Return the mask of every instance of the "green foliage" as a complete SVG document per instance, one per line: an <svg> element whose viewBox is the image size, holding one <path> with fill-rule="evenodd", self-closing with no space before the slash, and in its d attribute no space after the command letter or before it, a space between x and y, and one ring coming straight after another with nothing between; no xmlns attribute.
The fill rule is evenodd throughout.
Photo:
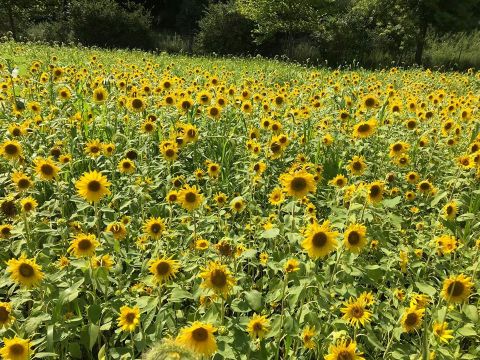
<svg viewBox="0 0 480 360"><path fill-rule="evenodd" d="M247 19L240 14L232 3L225 4L221 3L215 4L211 3L204 16L199 23L200 30L195 39L195 51L203 53L210 53L215 52L221 54L227 54L238 55L251 53L256 49L251 34L253 27L253 22Z"/></svg>
<svg viewBox="0 0 480 360"><path fill-rule="evenodd" d="M445 34L441 36L437 35L432 35L427 38L427 47L425 50L425 62L428 66L437 67L455 68L466 69L471 67L480 68L480 31L474 31L476 32L469 33Z"/></svg>
<svg viewBox="0 0 480 360"><path fill-rule="evenodd" d="M88 1L78 0L72 3L71 10L71 15L72 27L75 38L85 45L93 46L91 45L113 48L134 48L149 49L153 48L153 38L151 28L151 19L149 14L143 8L139 7L133 8L129 10L121 7L113 0L100 0L92 2Z"/></svg>

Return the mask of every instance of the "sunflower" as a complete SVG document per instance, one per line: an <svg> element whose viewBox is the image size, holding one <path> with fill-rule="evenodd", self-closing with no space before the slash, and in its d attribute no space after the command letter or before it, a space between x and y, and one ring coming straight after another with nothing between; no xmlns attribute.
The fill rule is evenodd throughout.
<svg viewBox="0 0 480 360"><path fill-rule="evenodd" d="M212 178L218 178L219 175L221 170L220 165L216 163L212 162L208 162L207 166L208 170L207 169L208 175Z"/></svg>
<svg viewBox="0 0 480 360"><path fill-rule="evenodd" d="M339 188L342 188L347 185L348 181L348 179L343 175L339 174L329 181L329 184Z"/></svg>
<svg viewBox="0 0 480 360"><path fill-rule="evenodd" d="M275 187L269 195L269 201L271 205L277 206L283 203L285 199L284 193L280 187Z"/></svg>
<svg viewBox="0 0 480 360"><path fill-rule="evenodd" d="M86 143L85 148L84 150L86 154L93 158L100 156L104 147L100 141L96 139L90 141Z"/></svg>
<svg viewBox="0 0 480 360"><path fill-rule="evenodd" d="M211 261L206 268L202 268L199 277L203 278L203 281L200 287L212 290L216 294L226 296L229 294L236 282L235 278L231 274L230 270L226 266L219 263Z"/></svg>
<svg viewBox="0 0 480 360"><path fill-rule="evenodd" d="M120 222L116 221L118 222L113 222L107 225L106 230L104 231L112 233L114 238L118 240L124 239L127 235L127 231L125 225L124 226L123 222Z"/></svg>
<svg viewBox="0 0 480 360"><path fill-rule="evenodd" d="M100 244L96 238L95 234L85 234L81 233L76 235L72 241L68 251L72 253L77 257L90 257L94 255L96 249Z"/></svg>
<svg viewBox="0 0 480 360"><path fill-rule="evenodd" d="M241 212L245 209L246 205L246 202L243 197L239 196L231 200L230 205L231 210L236 213L240 213Z"/></svg>
<svg viewBox="0 0 480 360"><path fill-rule="evenodd" d="M285 173L280 176L280 181L282 185L284 192L293 197L300 199L307 195L308 193L316 191L316 184L313 175L303 170L293 173Z"/></svg>
<svg viewBox="0 0 480 360"><path fill-rule="evenodd" d="M49 181L53 180L57 175L60 169L55 164L51 159L40 158L36 158L34 161L35 169L36 173L40 178L44 180Z"/></svg>
<svg viewBox="0 0 480 360"><path fill-rule="evenodd" d="M194 143L198 140L199 136L199 132L196 126L195 126L191 124L187 124L183 126L183 137L186 143Z"/></svg>
<svg viewBox="0 0 480 360"><path fill-rule="evenodd" d="M208 357L215 353L217 350L217 345L214 334L218 330L210 324L195 321L191 326L181 329L176 339L179 344L186 347L194 352L198 355Z"/></svg>
<svg viewBox="0 0 480 360"><path fill-rule="evenodd" d="M178 270L180 266L178 261L171 258L162 257L158 259L150 261L149 266L150 264L149 271L154 275L155 282L160 283L166 282L170 280L175 277Z"/></svg>
<svg viewBox="0 0 480 360"><path fill-rule="evenodd" d="M409 144L399 141L401 142L397 142L390 145L390 149L389 156L393 158L398 157L408 151L409 147Z"/></svg>
<svg viewBox="0 0 480 360"><path fill-rule="evenodd" d="M140 97L132 97L134 98L130 98L128 102L128 107L131 111L135 112L139 112L137 113L144 111L146 107L146 104L144 99Z"/></svg>
<svg viewBox="0 0 480 360"><path fill-rule="evenodd" d="M99 88L94 89L92 97L94 103L98 104L102 104L107 100L108 96L107 90L102 87L97 87Z"/></svg>
<svg viewBox="0 0 480 360"><path fill-rule="evenodd" d="M0 354L4 360L29 360L32 353L30 342L30 340L23 339L16 336L12 339L5 338L3 339L4 345L0 350Z"/></svg>
<svg viewBox="0 0 480 360"><path fill-rule="evenodd" d="M361 251L366 244L366 226L359 224L352 224L348 226L348 227L344 235L344 243L346 248L352 252L357 253Z"/></svg>
<svg viewBox="0 0 480 360"><path fill-rule="evenodd" d="M12 225L8 224L2 224L4 225L0 225L0 239L6 239L8 238L13 234L11 233L14 228Z"/></svg>
<svg viewBox="0 0 480 360"><path fill-rule="evenodd" d="M344 304L345 307L341 308L341 312L344 314L343 319L347 321L351 325L355 327L363 326L371 320L372 313L366 309L366 303L361 299L355 299L351 298L346 302Z"/></svg>
<svg viewBox="0 0 480 360"><path fill-rule="evenodd" d="M366 107L364 108L370 109L378 106L379 104L379 100L373 95L369 95L371 94L364 96L361 101L362 101L362 106Z"/></svg>
<svg viewBox="0 0 480 360"><path fill-rule="evenodd" d="M203 251L208 249L210 244L207 240L200 238L195 241L195 249Z"/></svg>
<svg viewBox="0 0 480 360"><path fill-rule="evenodd" d="M207 114L209 117L214 119L217 120L221 117L221 107L220 105L218 106L211 106L207 108Z"/></svg>
<svg viewBox="0 0 480 360"><path fill-rule="evenodd" d="M147 119L141 124L140 129L143 133L149 134L154 132L156 130L156 126L155 122L149 119Z"/></svg>
<svg viewBox="0 0 480 360"><path fill-rule="evenodd" d="M452 330L447 329L449 325L445 322L439 323L435 321L433 324L433 331L434 335L438 337L440 341L444 343L448 343L450 339L454 338L452 337L453 330Z"/></svg>
<svg viewBox="0 0 480 360"><path fill-rule="evenodd" d="M97 202L101 200L104 196L110 194L109 187L111 185L108 181L107 177L96 171L92 171L84 173L75 185L80 196L82 196L86 201L93 202Z"/></svg>
<svg viewBox="0 0 480 360"><path fill-rule="evenodd" d="M112 156L115 150L115 144L111 143L105 143L107 144L103 144L102 148L104 156Z"/></svg>
<svg viewBox="0 0 480 360"><path fill-rule="evenodd" d="M452 276L444 280L443 287L441 295L448 303L461 303L466 301L470 295L472 286L474 285L470 277L461 274Z"/></svg>
<svg viewBox="0 0 480 360"><path fill-rule="evenodd" d="M155 239L159 239L164 231L166 230L165 224L162 218L158 218L152 217L146 221L143 226L143 231L148 234L151 238Z"/></svg>
<svg viewBox="0 0 480 360"><path fill-rule="evenodd" d="M5 159L10 160L14 160L19 159L22 155L23 150L21 145L18 141L14 140L8 140L0 144L0 155L4 157Z"/></svg>
<svg viewBox="0 0 480 360"><path fill-rule="evenodd" d="M329 348L329 353L323 358L326 360L365 360L364 357L360 356L363 353L356 353L356 343L352 341L346 340L338 340L335 345L331 344Z"/></svg>
<svg viewBox="0 0 480 360"><path fill-rule="evenodd" d="M20 201L22 211L26 213L32 212L38 205L37 201L33 198L32 197L29 197L22 199L21 202Z"/></svg>
<svg viewBox="0 0 480 360"><path fill-rule="evenodd" d="M8 267L8 271L12 280L16 283L27 288L32 288L39 284L42 280L44 276L40 266L36 264L35 259L28 259L25 255L21 255L20 259L10 259L7 263Z"/></svg>
<svg viewBox="0 0 480 360"><path fill-rule="evenodd" d="M442 210L442 216L447 220L453 220L456 218L457 212L457 202L455 201L451 201L445 205Z"/></svg>
<svg viewBox="0 0 480 360"><path fill-rule="evenodd" d="M384 189L384 183L379 181L375 181L367 186L367 193L368 201L375 204L381 201L382 201Z"/></svg>
<svg viewBox="0 0 480 360"><path fill-rule="evenodd" d="M112 267L114 263L110 255L106 254L104 256L98 257L94 256L92 257L90 262L93 269L99 268L101 267L108 270Z"/></svg>
<svg viewBox="0 0 480 360"><path fill-rule="evenodd" d="M12 314L12 308L10 303L4 302L0 302L0 329L3 328L9 328L11 324L15 321L15 317Z"/></svg>
<svg viewBox="0 0 480 360"><path fill-rule="evenodd" d="M405 177L406 181L412 184L413 184L417 183L420 177L418 173L413 171L411 171L407 173Z"/></svg>
<svg viewBox="0 0 480 360"><path fill-rule="evenodd" d="M411 306L410 308L406 309L402 316L401 322L405 332L412 332L416 329L420 328L422 324L423 317L425 312L425 309L420 309L415 306Z"/></svg>
<svg viewBox="0 0 480 360"><path fill-rule="evenodd" d="M302 342L303 340L303 345L305 349L313 349L317 346L316 345L313 339L316 335L316 331L315 326L311 327L312 326L306 326L302 331L301 336Z"/></svg>
<svg viewBox="0 0 480 360"><path fill-rule="evenodd" d="M303 249L307 251L309 256L314 259L323 258L333 251L334 251L337 246L337 240L338 232L331 230L330 226L330 222L327 220L320 225L316 222L312 224L308 225L305 234L305 238L301 245Z"/></svg>
<svg viewBox="0 0 480 360"><path fill-rule="evenodd" d="M12 175L12 180L15 184L17 187L18 191L23 191L27 189L33 185L33 183L30 177L24 174L23 172L15 171Z"/></svg>
<svg viewBox="0 0 480 360"><path fill-rule="evenodd" d="M266 335L270 329L270 323L269 318L268 320L266 316L261 316L257 314L254 314L252 318L249 321L247 325L247 331L250 335L252 338L257 339L255 338L261 339L265 338Z"/></svg>
<svg viewBox="0 0 480 360"><path fill-rule="evenodd" d="M182 98L177 101L177 106L179 110L185 113L190 110L193 106L193 100L189 98Z"/></svg>
<svg viewBox="0 0 480 360"><path fill-rule="evenodd" d="M367 167L364 157L354 156L350 161L348 165L347 164L347 168L351 173L353 175L362 175Z"/></svg>
<svg viewBox="0 0 480 360"><path fill-rule="evenodd" d="M122 159L118 164L118 171L123 174L131 174L135 172L135 165L133 161L129 159Z"/></svg>
<svg viewBox="0 0 480 360"><path fill-rule="evenodd" d="M172 162L176 160L178 157L178 148L177 144L169 142L167 144L163 142L160 146L160 150L165 160Z"/></svg>
<svg viewBox="0 0 480 360"><path fill-rule="evenodd" d="M440 252L443 254L448 254L456 250L457 248L457 240L454 236L448 235L443 235L434 239L438 247Z"/></svg>
<svg viewBox="0 0 480 360"><path fill-rule="evenodd" d="M370 136L375 132L377 126L377 122L373 117L371 120L365 121L359 123L354 126L353 135L354 138L366 138Z"/></svg>
<svg viewBox="0 0 480 360"><path fill-rule="evenodd" d="M196 186L191 187L187 184L184 188L179 191L178 196L178 200L182 207L189 211L193 211L201 205L203 201L203 195L201 194Z"/></svg>
<svg viewBox="0 0 480 360"><path fill-rule="evenodd" d="M424 180L417 184L417 188L420 193L427 194L431 194L434 190L433 186L428 180Z"/></svg>
<svg viewBox="0 0 480 360"><path fill-rule="evenodd" d="M167 193L166 198L167 202L172 203L173 203L177 202L178 198L178 191L174 190L171 190Z"/></svg>
<svg viewBox="0 0 480 360"><path fill-rule="evenodd" d="M120 315L117 320L118 324L122 331L129 332L133 332L140 322L140 315L139 308L135 307L131 308L127 306L122 306L120 309Z"/></svg>
<svg viewBox="0 0 480 360"><path fill-rule="evenodd" d="M283 267L286 274L292 273L300 270L300 263L297 259L293 258L290 258L285 262L284 267Z"/></svg>

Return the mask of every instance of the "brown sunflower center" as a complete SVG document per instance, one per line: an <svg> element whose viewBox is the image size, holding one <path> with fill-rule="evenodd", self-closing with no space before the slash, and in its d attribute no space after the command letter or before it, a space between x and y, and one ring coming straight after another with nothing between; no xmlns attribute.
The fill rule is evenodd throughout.
<svg viewBox="0 0 480 360"><path fill-rule="evenodd" d="M12 201L6 200L8 201L4 201L1 205L1 210L6 216L10 217L14 217L16 214L17 213L14 201Z"/></svg>
<svg viewBox="0 0 480 360"><path fill-rule="evenodd" d="M430 189L430 184L428 182L424 182L420 184L420 189L424 191L426 191Z"/></svg>
<svg viewBox="0 0 480 360"><path fill-rule="evenodd" d="M215 116L217 116L219 112L218 109L213 107L213 108L210 109L210 115Z"/></svg>
<svg viewBox="0 0 480 360"><path fill-rule="evenodd" d="M19 272L23 277L28 278L32 277L34 274L34 270L32 266L28 264L24 263L22 263L19 267Z"/></svg>
<svg viewBox="0 0 480 360"><path fill-rule="evenodd" d="M361 318L364 314L364 309L362 307L358 306L354 306L351 311L352 316L355 318Z"/></svg>
<svg viewBox="0 0 480 360"><path fill-rule="evenodd" d="M281 145L276 142L275 142L271 144L270 147L271 150L274 154L279 152L281 149Z"/></svg>
<svg viewBox="0 0 480 360"><path fill-rule="evenodd" d="M102 101L104 98L104 94L102 92L98 92L97 94L96 92L96 97L97 101Z"/></svg>
<svg viewBox="0 0 480 360"><path fill-rule="evenodd" d="M352 354L347 350L342 350L338 352L337 357L338 360L353 360Z"/></svg>
<svg viewBox="0 0 480 360"><path fill-rule="evenodd" d="M402 144L398 143L396 144L394 144L393 148L392 146L392 150L395 152L398 152L402 150L403 148Z"/></svg>
<svg viewBox="0 0 480 360"><path fill-rule="evenodd" d="M350 245L357 245L360 241L361 238L359 233L355 231L351 231L349 234L347 239Z"/></svg>
<svg viewBox="0 0 480 360"><path fill-rule="evenodd" d="M122 165L123 168L126 169L130 169L131 167L131 163L129 162L124 162Z"/></svg>
<svg viewBox="0 0 480 360"><path fill-rule="evenodd" d="M447 293L451 296L458 297L456 296L460 296L463 294L465 287L463 283L459 281L454 281L449 285L447 289Z"/></svg>
<svg viewBox="0 0 480 360"><path fill-rule="evenodd" d="M361 124L358 128L358 132L363 133L369 132L371 127L370 126L369 124L363 123L365 124Z"/></svg>
<svg viewBox="0 0 480 360"><path fill-rule="evenodd" d="M23 355L25 351L25 347L20 344L14 344L9 347L9 353L15 357L18 357Z"/></svg>
<svg viewBox="0 0 480 360"><path fill-rule="evenodd" d="M320 248L322 247L326 244L328 240L328 236L323 232L317 232L319 233L314 234L312 238L312 243L314 247Z"/></svg>
<svg viewBox="0 0 480 360"><path fill-rule="evenodd" d="M156 234L160 232L162 227L161 226L159 223L155 223L153 224L152 224L150 228L152 232Z"/></svg>
<svg viewBox="0 0 480 360"><path fill-rule="evenodd" d="M253 330L259 332L257 331L262 331L263 329L263 327L261 323L259 322L255 322L253 325Z"/></svg>
<svg viewBox="0 0 480 360"><path fill-rule="evenodd" d="M451 215L453 212L453 208L450 204L448 207L447 205L446 211L448 215Z"/></svg>
<svg viewBox="0 0 480 360"><path fill-rule="evenodd" d="M215 287L221 288L225 286L227 282L227 277L224 271L220 269L213 270L210 276L210 279L212 283Z"/></svg>
<svg viewBox="0 0 480 360"><path fill-rule="evenodd" d="M415 313L409 313L406 318L405 320L405 324L408 326L413 326L417 324L418 320L418 315Z"/></svg>
<svg viewBox="0 0 480 360"><path fill-rule="evenodd" d="M14 144L7 144L4 149L5 149L5 152L9 155L13 155L17 154L19 150L17 146Z"/></svg>
<svg viewBox="0 0 480 360"><path fill-rule="evenodd" d="M49 176L53 175L54 171L53 167L49 164L43 164L40 169L41 173L47 176Z"/></svg>
<svg viewBox="0 0 480 360"><path fill-rule="evenodd" d="M362 169L362 165L361 162L357 161L356 161L352 163L352 168L356 171L360 171Z"/></svg>
<svg viewBox="0 0 480 360"><path fill-rule="evenodd" d="M208 331L204 328L202 327L200 327L192 331L192 337L194 341L199 342L203 342L207 340L209 335Z"/></svg>
<svg viewBox="0 0 480 360"><path fill-rule="evenodd" d="M134 109L138 109L142 108L143 104L143 101L142 100L137 98L132 101L132 106Z"/></svg>
<svg viewBox="0 0 480 360"><path fill-rule="evenodd" d="M301 191L305 190L307 186L307 182L305 178L301 177L296 177L292 179L291 186L292 190L297 191Z"/></svg>
<svg viewBox="0 0 480 360"><path fill-rule="evenodd" d="M101 188L101 184L100 182L96 180L93 180L89 182L87 186L88 190L92 192L98 192Z"/></svg>
<svg viewBox="0 0 480 360"><path fill-rule="evenodd" d="M380 192L380 187L376 185L375 185L371 187L370 188L370 196L375 197L379 195L381 191Z"/></svg>
<svg viewBox="0 0 480 360"><path fill-rule="evenodd" d="M92 244L90 240L88 239L83 239L78 242L78 248L83 251L85 251L89 250L92 246Z"/></svg>
<svg viewBox="0 0 480 360"><path fill-rule="evenodd" d="M369 107L373 107L375 104L375 99L371 98L367 98L365 101L365 106Z"/></svg>
<svg viewBox="0 0 480 360"><path fill-rule="evenodd" d="M0 324L5 323L6 323L9 318L10 313L4 306L0 306Z"/></svg>
<svg viewBox="0 0 480 360"><path fill-rule="evenodd" d="M162 261L163 262L159 262L156 267L156 271L158 275L165 275L169 273L171 268L170 269L170 265L168 262Z"/></svg>
<svg viewBox="0 0 480 360"><path fill-rule="evenodd" d="M193 192L187 192L185 196L185 198L186 202L191 203L195 203L195 202L197 198L196 194Z"/></svg>
<svg viewBox="0 0 480 360"><path fill-rule="evenodd" d="M134 321L136 316L135 313L131 312L125 315L125 321L130 324L132 324Z"/></svg>
<svg viewBox="0 0 480 360"><path fill-rule="evenodd" d="M10 235L11 232L9 227L5 227L1 228L1 233L3 236L7 236Z"/></svg>

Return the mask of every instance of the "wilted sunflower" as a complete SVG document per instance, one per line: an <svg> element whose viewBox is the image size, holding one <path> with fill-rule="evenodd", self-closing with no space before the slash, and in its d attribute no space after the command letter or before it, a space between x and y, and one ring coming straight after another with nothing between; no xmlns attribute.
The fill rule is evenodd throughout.
<svg viewBox="0 0 480 360"><path fill-rule="evenodd" d="M307 251L309 256L314 259L323 258L336 249L337 243L338 232L334 231L330 228L330 222L327 220L320 225L317 223L309 224L306 230L305 234L305 238L301 245Z"/></svg>
<svg viewBox="0 0 480 360"><path fill-rule="evenodd" d="M329 353L323 358L326 360L365 360L361 353L356 353L356 343L350 340L344 340L346 339L337 341L335 345L330 345L329 349Z"/></svg>
<svg viewBox="0 0 480 360"><path fill-rule="evenodd" d="M316 191L316 184L313 175L303 170L293 173L285 173L280 176L280 181L285 192L285 193L298 199L301 199L309 193Z"/></svg>
<svg viewBox="0 0 480 360"><path fill-rule="evenodd" d="M203 195L201 194L196 186L191 187L187 185L179 191L178 196L178 200L182 207L189 211L193 211L201 205L203 201Z"/></svg>
<svg viewBox="0 0 480 360"><path fill-rule="evenodd" d="M34 161L35 169L36 173L40 178L44 180L49 181L53 180L57 175L60 169L59 168L51 159L40 158L36 158Z"/></svg>
<svg viewBox="0 0 480 360"><path fill-rule="evenodd" d="M15 160L19 159L22 155L23 150L21 145L18 141L14 140L8 140L0 144L0 155L4 157L5 159L10 160Z"/></svg>
<svg viewBox="0 0 480 360"><path fill-rule="evenodd" d="M130 332L134 331L137 326L139 325L140 321L140 315L139 308L135 307L131 308L127 306L122 306L120 309L120 315L117 320L118 321L118 325L121 329L121 330L126 332Z"/></svg>
<svg viewBox="0 0 480 360"><path fill-rule="evenodd" d="M12 339L5 338L3 339L4 345L0 350L0 354L4 360L29 360L32 353L30 342L30 340L23 339L16 336Z"/></svg>
<svg viewBox="0 0 480 360"><path fill-rule="evenodd" d="M12 308L11 303L7 302L0 302L0 329L5 328L9 328L11 324L15 321L15 317L12 314Z"/></svg>
<svg viewBox="0 0 480 360"><path fill-rule="evenodd" d="M355 327L363 326L370 321L372 314L369 310L366 309L366 303L361 299L357 299L351 298L343 305L346 306L340 309L343 314L343 319L347 321L351 325Z"/></svg>
<svg viewBox="0 0 480 360"><path fill-rule="evenodd" d="M470 277L461 274L452 276L444 280L443 287L441 295L448 303L461 303L467 300L471 293L471 289L474 285Z"/></svg>
<svg viewBox="0 0 480 360"><path fill-rule="evenodd" d="M416 329L420 328L422 326L422 322L425 311L425 309L420 309L415 306L411 306L410 308L406 309L402 316L401 323L406 333L407 332L412 332Z"/></svg>
<svg viewBox="0 0 480 360"><path fill-rule="evenodd" d="M212 290L216 294L227 296L231 291L236 282L235 278L231 274L230 270L226 266L219 263L211 261L206 268L201 269L202 272L198 275L203 279L203 281L200 287Z"/></svg>
<svg viewBox="0 0 480 360"><path fill-rule="evenodd" d="M76 235L67 251L73 253L77 257L90 257L94 255L96 249L100 244L96 238L95 234L85 234L81 233Z"/></svg>
<svg viewBox="0 0 480 360"><path fill-rule="evenodd" d="M80 196L81 196L86 200L90 202L97 202L103 198L106 195L110 194L109 187L111 185L108 181L106 176L103 175L95 170L90 172L84 173L75 185Z"/></svg>
<svg viewBox="0 0 480 360"><path fill-rule="evenodd" d="M124 239L127 235L127 230L123 222L116 221L109 224L107 226L105 231L113 234L113 237L118 240Z"/></svg>
<svg viewBox="0 0 480 360"><path fill-rule="evenodd" d="M143 231L148 234L151 238L155 239L159 239L164 231L165 231L165 224L162 218L156 217L158 218L152 217L146 221L143 226Z"/></svg>
<svg viewBox="0 0 480 360"><path fill-rule="evenodd" d="M13 281L18 284L27 288L32 288L39 284L42 280L44 276L40 266L36 264L35 259L28 259L25 255L21 255L20 259L10 259L7 263L8 267L7 271L10 272L10 276Z"/></svg>
<svg viewBox="0 0 480 360"><path fill-rule="evenodd" d="M268 320L266 316L261 316L257 314L254 314L252 318L249 321L247 327L247 331L253 339L254 338L263 339L266 335L270 329L270 323L269 318Z"/></svg>
<svg viewBox="0 0 480 360"><path fill-rule="evenodd" d="M149 270L153 275L156 282L161 284L170 280L175 277L178 270L180 266L179 261L164 257L155 260L151 260Z"/></svg>
<svg viewBox="0 0 480 360"><path fill-rule="evenodd" d="M366 230L367 230L365 226L360 224L350 224L344 234L344 243L346 248L352 252L357 253L361 251L366 244Z"/></svg>
<svg viewBox="0 0 480 360"><path fill-rule="evenodd" d="M191 326L181 329L176 339L178 343L192 350L197 355L208 357L217 351L217 345L214 333L218 330L210 324L195 321Z"/></svg>

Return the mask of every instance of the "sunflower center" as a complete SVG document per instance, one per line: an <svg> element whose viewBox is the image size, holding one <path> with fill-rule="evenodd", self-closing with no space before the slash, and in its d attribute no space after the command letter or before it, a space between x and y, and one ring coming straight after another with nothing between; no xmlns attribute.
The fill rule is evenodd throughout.
<svg viewBox="0 0 480 360"><path fill-rule="evenodd" d="M25 350L24 346L23 346L20 344L12 344L9 349L9 353L14 356L20 356L24 354Z"/></svg>
<svg viewBox="0 0 480 360"><path fill-rule="evenodd" d="M301 177L296 177L292 180L291 185L292 190L297 191L301 191L305 190L307 186L307 182L305 178Z"/></svg>
<svg viewBox="0 0 480 360"><path fill-rule="evenodd" d="M34 270L32 266L28 264L24 263L22 263L19 267L19 272L23 277L28 278L32 277L34 274Z"/></svg>
<svg viewBox="0 0 480 360"><path fill-rule="evenodd" d="M41 171L44 175L49 176L53 175L54 171L53 167L51 165L47 164L43 164L40 169Z"/></svg>
<svg viewBox="0 0 480 360"><path fill-rule="evenodd" d="M161 225L157 223L153 223L155 224L152 224L150 229L151 229L152 232L156 234L160 232L161 230Z"/></svg>
<svg viewBox="0 0 480 360"><path fill-rule="evenodd" d="M380 187L375 185L370 188L370 196L375 197L379 195L380 193Z"/></svg>
<svg viewBox="0 0 480 360"><path fill-rule="evenodd" d="M353 360L353 358L351 354L348 350L340 350L342 351L338 352L337 357L338 360Z"/></svg>
<svg viewBox="0 0 480 360"><path fill-rule="evenodd" d="M418 321L418 317L416 313L409 313L406 318L405 320L405 324L408 326L414 326Z"/></svg>
<svg viewBox="0 0 480 360"><path fill-rule="evenodd" d="M253 330L259 332L257 331L261 331L263 328L262 324L259 322L255 322L253 325Z"/></svg>
<svg viewBox="0 0 480 360"><path fill-rule="evenodd" d="M145 125L145 129L147 132L151 132L153 129L153 125L151 124L147 124Z"/></svg>
<svg viewBox="0 0 480 360"><path fill-rule="evenodd" d="M175 151L173 149L169 148L170 149L167 149L165 153L167 157L173 157L175 155Z"/></svg>
<svg viewBox="0 0 480 360"><path fill-rule="evenodd" d="M100 182L96 180L93 180L89 182L87 188L88 186L88 190L92 192L98 192L101 188L101 184Z"/></svg>
<svg viewBox="0 0 480 360"><path fill-rule="evenodd" d="M23 207L25 211L31 211L33 208L33 204L30 202L26 202L28 203L25 203Z"/></svg>
<svg viewBox="0 0 480 360"><path fill-rule="evenodd" d="M203 342L207 340L209 335L207 330L205 328L201 327L198 328L192 331L192 336L195 341L199 342Z"/></svg>
<svg viewBox="0 0 480 360"><path fill-rule="evenodd" d="M454 281L449 285L447 289L447 293L451 296L459 296L463 294L465 288L463 283L459 281Z"/></svg>
<svg viewBox="0 0 480 360"><path fill-rule="evenodd" d="M195 202L197 198L196 194L192 192L187 192L185 196L185 198L186 202L191 203L195 203Z"/></svg>
<svg viewBox="0 0 480 360"><path fill-rule="evenodd" d="M357 318L361 318L364 314L364 312L363 308L359 306L355 306L354 308L353 306L352 313L351 311L353 317Z"/></svg>
<svg viewBox="0 0 480 360"><path fill-rule="evenodd" d="M272 153L276 153L280 151L281 149L281 145L276 142L275 142L271 144L270 148L272 152Z"/></svg>
<svg viewBox="0 0 480 360"><path fill-rule="evenodd" d="M1 234L4 236L6 236L10 235L10 228L8 227L3 227L1 230Z"/></svg>
<svg viewBox="0 0 480 360"><path fill-rule="evenodd" d="M2 323L6 323L9 317L9 313L10 314L5 307L1 306L0 309L0 324Z"/></svg>
<svg viewBox="0 0 480 360"><path fill-rule="evenodd" d="M374 106L375 102L376 101L372 98L368 98L365 100L365 104L367 107L371 107Z"/></svg>
<svg viewBox="0 0 480 360"><path fill-rule="evenodd" d="M453 207L449 205L446 210L447 214L450 215L453 213Z"/></svg>
<svg viewBox="0 0 480 360"><path fill-rule="evenodd" d="M104 98L103 93L100 92L96 94L96 98L98 101L102 101Z"/></svg>
<svg viewBox="0 0 480 360"><path fill-rule="evenodd" d="M16 210L15 203L12 201L4 201L1 205L1 209L2 211L6 216L13 217L16 215Z"/></svg>
<svg viewBox="0 0 480 360"><path fill-rule="evenodd" d="M131 168L131 164L128 162L124 162L122 166L123 166L124 169L129 169Z"/></svg>
<svg viewBox="0 0 480 360"><path fill-rule="evenodd" d="M17 154L18 150L18 147L14 144L7 144L4 149L5 149L5 152L9 155L13 155Z"/></svg>
<svg viewBox="0 0 480 360"><path fill-rule="evenodd" d="M164 261L162 261L156 266L156 270L158 275L165 275L169 273L170 271L170 264Z"/></svg>
<svg viewBox="0 0 480 360"><path fill-rule="evenodd" d="M217 108L211 108L210 111L210 115L215 116L219 114L217 113L219 113Z"/></svg>
<svg viewBox="0 0 480 360"><path fill-rule="evenodd" d="M140 109L143 105L143 104L142 100L138 99L134 99L132 102L132 107L136 109Z"/></svg>
<svg viewBox="0 0 480 360"><path fill-rule="evenodd" d="M324 246L325 246L328 240L328 236L323 232L319 232L315 234L314 234L312 239L312 243L314 247L320 248Z"/></svg>
<svg viewBox="0 0 480 360"><path fill-rule="evenodd" d="M357 162L353 162L352 167L355 171L357 171L361 170L362 166L362 164L360 162L356 161Z"/></svg>
<svg viewBox="0 0 480 360"><path fill-rule="evenodd" d="M354 231L350 232L347 239L350 245L357 245L360 241L360 236L357 231Z"/></svg>
<svg viewBox="0 0 480 360"><path fill-rule="evenodd" d="M394 145L392 149L394 152L398 152L402 150L403 148L402 144L400 144L398 143Z"/></svg>
<svg viewBox="0 0 480 360"><path fill-rule="evenodd" d="M358 131L361 133L365 133L369 131L370 131L370 125L368 124L362 124L358 127Z"/></svg>
<svg viewBox="0 0 480 360"><path fill-rule="evenodd" d="M227 277L224 271L220 270L221 269L216 269L211 273L210 277L212 284L216 287L221 288L225 286L227 282Z"/></svg>
<svg viewBox="0 0 480 360"><path fill-rule="evenodd" d="M426 182L425 182L421 184L420 185L421 190L425 191L429 190L430 186L430 184Z"/></svg>
<svg viewBox="0 0 480 360"><path fill-rule="evenodd" d="M131 313L126 314L125 319L127 323L132 324L134 322L136 315L135 317L135 313L129 312Z"/></svg>
<svg viewBox="0 0 480 360"><path fill-rule="evenodd" d="M234 206L236 209L240 209L242 207L242 203L240 202L236 202L234 205Z"/></svg>
<svg viewBox="0 0 480 360"><path fill-rule="evenodd" d="M83 251L86 251L90 249L92 245L91 241L88 239L83 239L78 242L78 248Z"/></svg>

